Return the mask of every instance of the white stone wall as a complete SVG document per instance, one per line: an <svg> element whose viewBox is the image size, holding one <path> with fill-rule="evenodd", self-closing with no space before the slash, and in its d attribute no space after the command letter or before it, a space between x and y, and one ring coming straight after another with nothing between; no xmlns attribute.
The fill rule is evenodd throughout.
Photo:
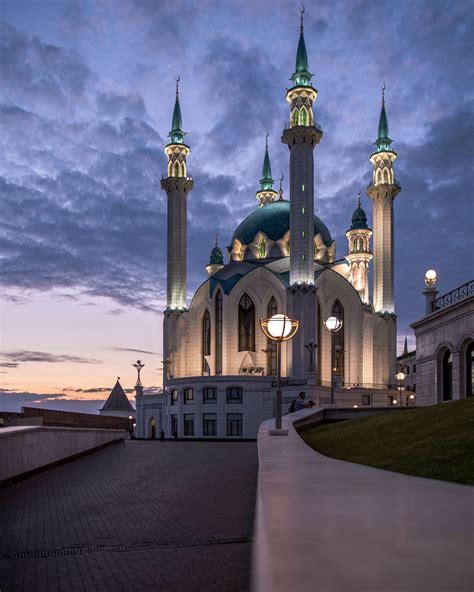
<svg viewBox="0 0 474 592"><path fill-rule="evenodd" d="M453 400L465 398L464 362L463 358L468 344L474 339L474 297L465 300L429 315L411 325L415 329L416 343L416 368L417 372L416 391L418 405L428 405L442 401L440 358L443 350L449 349L453 357L452 373L453 379Z"/></svg>

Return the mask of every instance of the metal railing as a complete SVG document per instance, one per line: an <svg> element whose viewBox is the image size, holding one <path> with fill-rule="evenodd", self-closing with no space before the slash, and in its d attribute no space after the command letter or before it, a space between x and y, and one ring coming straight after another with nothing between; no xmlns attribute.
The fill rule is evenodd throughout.
<svg viewBox="0 0 474 592"><path fill-rule="evenodd" d="M310 126L304 125L306 126L294 125L293 126L292 122L287 122L289 123L285 123L285 130L288 129L290 129L294 127L312 127ZM322 131L322 129L321 124L315 121L312 122L314 123L310 124L320 131Z"/></svg>
<svg viewBox="0 0 474 592"><path fill-rule="evenodd" d="M462 285L448 293L436 299L432 304L432 312L435 312L444 309L470 297L474 295L474 280L470 280L470 281Z"/></svg>

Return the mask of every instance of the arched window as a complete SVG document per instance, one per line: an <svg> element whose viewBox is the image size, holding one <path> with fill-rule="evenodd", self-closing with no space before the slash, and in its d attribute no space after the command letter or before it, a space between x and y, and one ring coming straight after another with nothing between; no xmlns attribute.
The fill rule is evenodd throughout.
<svg viewBox="0 0 474 592"><path fill-rule="evenodd" d="M268 356L268 368L267 370L269 375L276 375L277 367L276 369L277 359L277 354L274 340L267 338L267 350L270 350L271 352ZM268 303L267 312L267 318L271 318L273 315L277 314L277 305L276 301L273 296Z"/></svg>
<svg viewBox="0 0 474 592"><path fill-rule="evenodd" d="M303 106L300 111L300 125L302 126L306 126L307 124L307 112L305 108Z"/></svg>
<svg viewBox="0 0 474 592"><path fill-rule="evenodd" d="M442 362L442 401L448 401L452 399L452 353L448 348L443 355Z"/></svg>
<svg viewBox="0 0 474 592"><path fill-rule="evenodd" d="M339 300L336 300L331 310L331 314L343 322L341 329L332 334L333 342L334 347L332 349L334 357L332 361L332 366L336 375L343 377L344 375L344 333L345 329L344 316L344 309Z"/></svg>
<svg viewBox="0 0 474 592"><path fill-rule="evenodd" d="M177 160L174 165L174 175L175 177L179 177L180 175L180 168L179 163Z"/></svg>
<svg viewBox="0 0 474 592"><path fill-rule="evenodd" d="M466 397L474 395L473 389L474 377L474 342L471 342L466 351L465 368Z"/></svg>
<svg viewBox="0 0 474 592"><path fill-rule="evenodd" d="M298 110L296 108L293 113L293 126L298 126L299 118Z"/></svg>
<svg viewBox="0 0 474 592"><path fill-rule="evenodd" d="M238 351L255 351L255 307L250 297L246 294L244 294L239 302L238 317L239 336L238 343Z"/></svg>
<svg viewBox="0 0 474 592"><path fill-rule="evenodd" d="M215 306L215 374L218 375L222 374L222 322L223 318L222 309L222 294L220 290L216 293Z"/></svg>
<svg viewBox="0 0 474 592"><path fill-rule="evenodd" d="M208 312L207 308L203 316L202 325L202 375L209 375L209 366L205 356L211 355L211 323L209 311Z"/></svg>
<svg viewBox="0 0 474 592"><path fill-rule="evenodd" d="M264 238L262 237L259 242L257 247L258 253L260 258L265 258L266 254L266 242Z"/></svg>

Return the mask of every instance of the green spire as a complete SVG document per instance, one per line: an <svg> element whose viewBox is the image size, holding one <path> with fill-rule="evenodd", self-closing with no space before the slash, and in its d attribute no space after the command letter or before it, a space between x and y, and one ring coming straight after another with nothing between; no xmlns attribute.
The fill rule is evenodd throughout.
<svg viewBox="0 0 474 592"><path fill-rule="evenodd" d="M390 146L392 142L389 136L389 132L388 121L385 109L385 105L384 92L386 87L384 83L382 90L382 105L379 122L378 131L378 137L375 143L377 146L377 151L379 152L389 150L391 150Z"/></svg>
<svg viewBox="0 0 474 592"><path fill-rule="evenodd" d="M180 76L176 80L176 96L174 108L173 113L172 124L172 128L169 134L168 134L171 139L171 143L184 143L184 137L185 133L182 129L182 119L180 106L179 101L179 86Z"/></svg>
<svg viewBox="0 0 474 592"><path fill-rule="evenodd" d="M211 252L209 264L211 265L215 264L222 265L224 264L224 261L222 252L218 245L218 234L216 234L215 245L212 251Z"/></svg>
<svg viewBox="0 0 474 592"><path fill-rule="evenodd" d="M265 153L262 170L262 177L260 180L261 190L271 190L273 186L274 181L272 178L271 168L268 150L268 139L269 135L267 131L266 136L266 142Z"/></svg>
<svg viewBox="0 0 474 592"><path fill-rule="evenodd" d="M295 84L295 86L309 86L312 75L308 70L308 60L306 47L304 37L304 27L303 16L305 11L304 6L301 11L300 37L297 50L295 71L291 77Z"/></svg>
<svg viewBox="0 0 474 592"><path fill-rule="evenodd" d="M359 189L358 198L358 207L354 212L352 218L351 230L358 229L368 229L367 221L367 217L365 212L361 206L361 193Z"/></svg>

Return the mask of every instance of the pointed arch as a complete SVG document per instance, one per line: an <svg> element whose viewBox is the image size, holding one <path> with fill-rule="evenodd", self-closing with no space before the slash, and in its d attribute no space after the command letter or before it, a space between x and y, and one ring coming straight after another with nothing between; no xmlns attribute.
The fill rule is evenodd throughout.
<svg viewBox="0 0 474 592"><path fill-rule="evenodd" d="M339 300L336 298L331 310L331 314L343 322L340 330L332 334L333 343L334 347L332 349L333 353L332 366L334 373L342 378L344 377L344 345L345 329L344 308Z"/></svg>
<svg viewBox="0 0 474 592"><path fill-rule="evenodd" d="M206 309L203 316L202 323L202 375L209 375L209 366L206 357L211 354L211 320L210 315L208 309Z"/></svg>
<svg viewBox="0 0 474 592"><path fill-rule="evenodd" d="M174 166L174 175L172 176L179 177L180 175L180 166L178 161L175 161Z"/></svg>
<svg viewBox="0 0 474 592"><path fill-rule="evenodd" d="M263 258L262 259L266 257L266 249L267 245L266 241L264 237L261 237L258 243L257 249L259 257L259 258Z"/></svg>
<svg viewBox="0 0 474 592"><path fill-rule="evenodd" d="M255 306L251 298L245 293L240 300L238 310L238 351L255 351Z"/></svg>
<svg viewBox="0 0 474 592"><path fill-rule="evenodd" d="M292 117L293 126L298 126L299 122L299 116L298 109L295 108L293 112L293 119Z"/></svg>
<svg viewBox="0 0 474 592"><path fill-rule="evenodd" d="M268 356L268 366L267 371L269 375L276 375L277 367L276 369L277 358L277 354L274 340L267 338L267 350L271 350L271 352ZM269 301L267 308L267 318L270 318L275 315L278 311L277 303L274 297L272 296Z"/></svg>
<svg viewBox="0 0 474 592"><path fill-rule="evenodd" d="M300 110L299 121L300 126L307 126L308 124L308 116L307 111L305 107L302 107Z"/></svg>
<svg viewBox="0 0 474 592"><path fill-rule="evenodd" d="M223 309L222 294L221 290L218 290L215 299L215 374L218 375L222 374L222 346L223 324Z"/></svg>
<svg viewBox="0 0 474 592"><path fill-rule="evenodd" d="M388 168L386 166L383 170L383 182L387 184L391 183L390 182L390 172Z"/></svg>
<svg viewBox="0 0 474 592"><path fill-rule="evenodd" d="M377 169L377 170L375 174L375 183L376 185L382 183L383 181L382 173L381 169Z"/></svg>

